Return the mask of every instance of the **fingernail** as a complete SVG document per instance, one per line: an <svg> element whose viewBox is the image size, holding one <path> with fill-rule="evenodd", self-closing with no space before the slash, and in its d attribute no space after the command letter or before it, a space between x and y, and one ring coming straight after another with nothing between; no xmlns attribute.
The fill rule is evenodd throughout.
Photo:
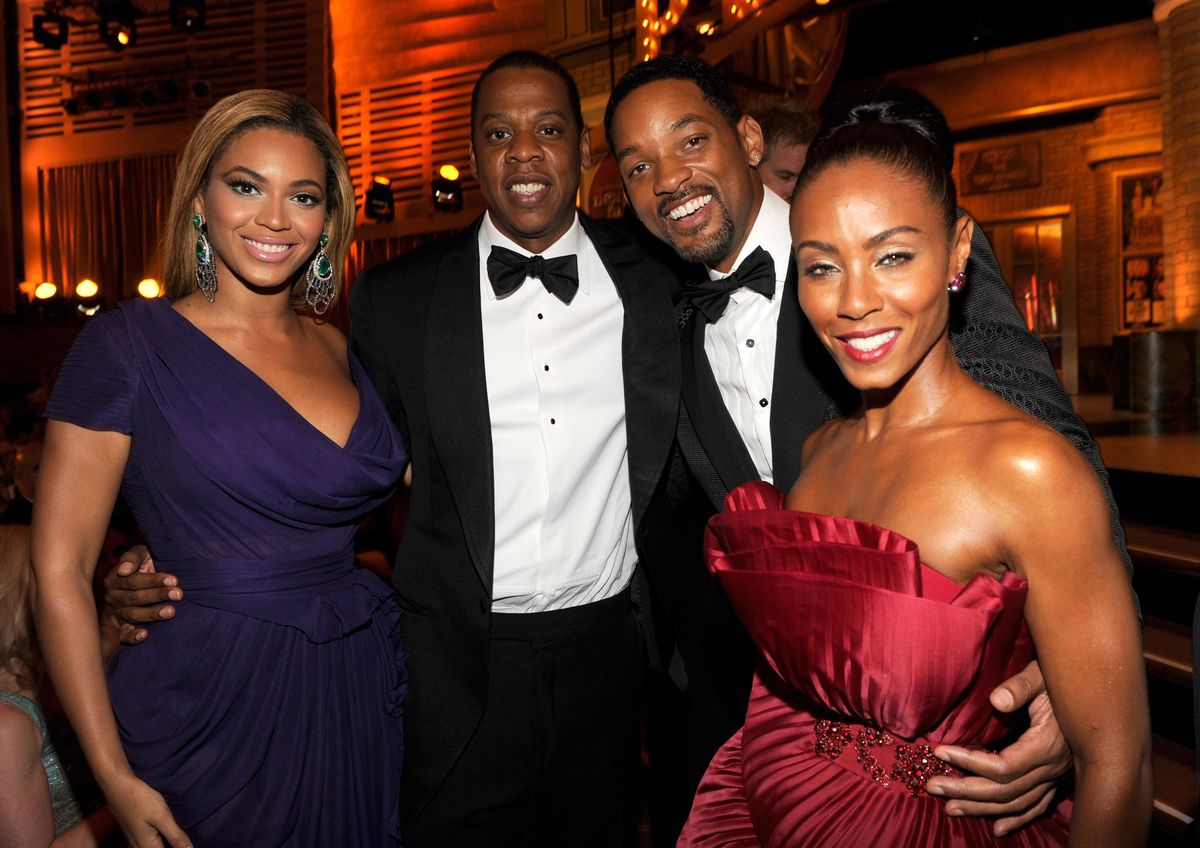
<svg viewBox="0 0 1200 848"><path fill-rule="evenodd" d="M170 587L177 586L177 578L172 576L164 577L164 585Z"/></svg>
<svg viewBox="0 0 1200 848"><path fill-rule="evenodd" d="M134 639L139 642L142 641L149 635L145 632L140 632L135 634Z"/></svg>
<svg viewBox="0 0 1200 848"><path fill-rule="evenodd" d="M928 794L940 797L945 794L940 785L929 785L927 784L925 788Z"/></svg>
<svg viewBox="0 0 1200 848"><path fill-rule="evenodd" d="M1009 834L1009 830L1007 826L999 826L999 825L995 827L994 832L995 836L999 837L1003 837Z"/></svg>
<svg viewBox="0 0 1200 848"><path fill-rule="evenodd" d="M182 594L180 590L176 589L173 589L168 592L168 598L172 600L177 601L182 598Z"/></svg>
<svg viewBox="0 0 1200 848"><path fill-rule="evenodd" d="M1003 710L1010 709L1013 704L1013 695L1007 690L1000 690L997 697L997 707Z"/></svg>
<svg viewBox="0 0 1200 848"><path fill-rule="evenodd" d="M956 808L947 808L945 812L949 816L956 817L960 817L964 815L964 814L960 809Z"/></svg>
<svg viewBox="0 0 1200 848"><path fill-rule="evenodd" d="M159 611L160 618L164 618L164 619L173 617L174 613L174 610L170 608L165 608Z"/></svg>

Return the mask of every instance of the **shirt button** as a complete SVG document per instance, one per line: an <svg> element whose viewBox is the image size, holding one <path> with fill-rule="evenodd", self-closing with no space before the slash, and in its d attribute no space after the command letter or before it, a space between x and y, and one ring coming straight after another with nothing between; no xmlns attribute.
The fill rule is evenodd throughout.
<svg viewBox="0 0 1200 848"><path fill-rule="evenodd" d="M555 418L551 418L550 420L550 424L554 425L556 423L556 419Z"/></svg>
<svg viewBox="0 0 1200 848"><path fill-rule="evenodd" d="M548 372L550 369L548 364L544 365L544 371Z"/></svg>
<svg viewBox="0 0 1200 848"><path fill-rule="evenodd" d="M537 316L537 317L539 320L543 320L544 317L542 313L538 313Z"/></svg>
<svg viewBox="0 0 1200 848"><path fill-rule="evenodd" d="M765 398L761 398L759 401L759 405L764 408L769 405L769 401Z"/></svg>
<svg viewBox="0 0 1200 848"><path fill-rule="evenodd" d="M745 346L752 349L755 345L755 340L751 338L752 339L746 339Z"/></svg>

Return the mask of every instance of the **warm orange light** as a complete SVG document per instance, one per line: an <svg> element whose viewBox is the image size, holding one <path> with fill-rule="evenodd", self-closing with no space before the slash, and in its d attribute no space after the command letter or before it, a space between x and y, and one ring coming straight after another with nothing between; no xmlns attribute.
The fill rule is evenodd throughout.
<svg viewBox="0 0 1200 848"><path fill-rule="evenodd" d="M440 166L438 173L441 178L451 181L455 181L459 179L460 173L458 168L452 164L447 163Z"/></svg>
<svg viewBox="0 0 1200 848"><path fill-rule="evenodd" d="M829 1L831 0L816 0L816 5L828 5Z"/></svg>
<svg viewBox="0 0 1200 848"><path fill-rule="evenodd" d="M38 284L34 290L34 294L35 298L45 300L54 297L57 293L57 286L50 282L43 282Z"/></svg>
<svg viewBox="0 0 1200 848"><path fill-rule="evenodd" d="M76 285L75 292L76 296L85 299L95 297L99 291L99 287L96 282L90 279L83 279Z"/></svg>
<svg viewBox="0 0 1200 848"><path fill-rule="evenodd" d="M117 41L123 46L128 46L131 40L130 35L126 30L123 29L117 33Z"/></svg>
<svg viewBox="0 0 1200 848"><path fill-rule="evenodd" d="M140 296L144 298L154 298L159 297L162 291L161 286L158 281L152 278L142 279L137 286L137 291Z"/></svg>
<svg viewBox="0 0 1200 848"><path fill-rule="evenodd" d="M378 175L373 178L374 183L384 186L390 186L391 181L389 177L383 176L378 176Z"/></svg>
<svg viewBox="0 0 1200 848"><path fill-rule="evenodd" d="M688 0L670 0L668 8L659 13L659 2L652 3L642 0L639 15L640 27L647 31L642 42L643 50L642 61L646 61L658 55L660 48L660 39L665 36L681 22L682 15L688 4Z"/></svg>

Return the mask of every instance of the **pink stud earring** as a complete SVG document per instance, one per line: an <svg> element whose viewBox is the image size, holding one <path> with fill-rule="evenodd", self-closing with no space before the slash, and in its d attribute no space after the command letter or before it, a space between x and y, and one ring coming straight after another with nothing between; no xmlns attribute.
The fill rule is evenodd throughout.
<svg viewBox="0 0 1200 848"><path fill-rule="evenodd" d="M966 280L964 271L959 271L956 275L950 282L947 287L947 290L952 293L958 293L964 288Z"/></svg>

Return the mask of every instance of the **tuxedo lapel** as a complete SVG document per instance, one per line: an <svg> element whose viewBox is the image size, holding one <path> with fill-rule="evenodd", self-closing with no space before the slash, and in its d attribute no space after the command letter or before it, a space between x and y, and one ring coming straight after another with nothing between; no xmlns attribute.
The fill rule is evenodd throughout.
<svg viewBox="0 0 1200 848"><path fill-rule="evenodd" d="M430 433L453 500L457 507L474 567L489 596L492 586L495 529L494 490L491 433L485 374L476 225L447 246L439 265L426 328L425 384Z"/></svg>
<svg viewBox="0 0 1200 848"><path fill-rule="evenodd" d="M597 225L581 213L580 220L616 288L623 307L622 358L633 526L639 525L666 465L674 435L678 412L679 356L669 290L660 277L661 270L647 261L645 254L632 238L611 228Z"/></svg>
<svg viewBox="0 0 1200 848"><path fill-rule="evenodd" d="M681 331L683 366L681 385L683 401L700 444L727 491L745 482L761 478L721 396L704 347L706 323L701 313L693 311L687 324Z"/></svg>
<svg viewBox="0 0 1200 848"><path fill-rule="evenodd" d="M777 340L771 405L772 470L775 486L785 492L789 491L799 474L804 440L823 422L827 397L813 373L813 367L827 358L827 354L817 341L798 305L796 268L794 258L789 266L783 289L777 328Z"/></svg>

